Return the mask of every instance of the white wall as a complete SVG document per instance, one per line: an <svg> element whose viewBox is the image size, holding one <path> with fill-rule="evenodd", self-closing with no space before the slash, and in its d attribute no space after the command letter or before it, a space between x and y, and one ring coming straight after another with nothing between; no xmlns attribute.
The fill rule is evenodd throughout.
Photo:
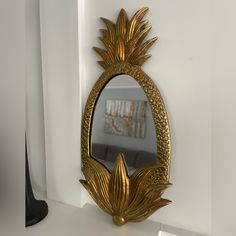
<svg viewBox="0 0 236 236"><path fill-rule="evenodd" d="M46 160L47 184L47 194L49 198L77 206L81 206L81 187L79 180L81 175L80 144L80 121L81 117L80 110L80 91L78 67L79 63L78 58L78 23L77 0L66 1L64 0L40 0L41 37L43 68L44 111L45 117L45 138Z"/></svg>
<svg viewBox="0 0 236 236"><path fill-rule="evenodd" d="M186 0L176 1L171 0L149 1L134 0L126 1L116 1L102 0L98 1L86 0L84 8L84 28L82 34L83 45L81 55L81 59L86 67L83 78L86 88L83 95L84 101L93 85L103 70L96 62L99 58L92 49L92 47L101 45L98 40L99 28L105 27L98 18L102 16L115 20L120 8L125 8L130 15L143 6L150 6L150 12L146 15L153 27L150 37L158 34L160 40L151 50L152 58L142 67L157 84L161 91L167 107L171 126L173 152L172 156L171 181L174 185L166 192L165 196L173 201L171 205L164 208L154 214L151 219L190 230L205 233L210 233L211 203L211 135L210 82L210 35L209 26L211 17L209 13L210 9L209 1L190 1Z"/></svg>
<svg viewBox="0 0 236 236"><path fill-rule="evenodd" d="M235 16L234 12L235 4L234 0L222 1L200 1L174 0L146 1L136 0L111 2L107 0L93 1L78 1L79 22L79 62L76 56L77 49L75 20L77 14L75 1L41 0L41 20L43 47L44 68L45 108L47 149L47 165L49 197L66 202L70 204L80 205L81 196L77 180L80 175L80 141L78 136L80 121L80 103L84 104L89 92L97 78L103 70L94 62L99 59L90 47L100 45L97 39L99 33L98 29L102 27L99 17L104 16L114 20L121 6L127 9L129 15L142 6L146 5L150 7L150 11L147 16L153 26L152 35L157 35L161 38L151 51L153 58L142 67L155 81L159 87L165 100L169 114L172 133L173 147L173 157L171 173L171 180L174 185L165 194L169 199L173 200L173 204L157 212L151 218L169 224L196 231L208 233L212 227L212 236L224 235L231 236L236 235L234 218L236 193L235 187L235 134L236 130L235 123L235 76ZM212 104L210 104L210 92L212 92ZM211 196L211 177L212 179L212 199ZM213 115L211 127L211 110ZM77 66L79 65L79 81ZM213 155L211 161L211 146Z"/></svg>
<svg viewBox="0 0 236 236"><path fill-rule="evenodd" d="M236 30L235 26L236 18L235 12L236 6L236 2L231 0L223 2L218 0L213 3L213 26L213 34L212 41L213 45L212 62L212 99L213 107L212 142L213 146L212 165L212 236L220 236L224 235L231 236L235 236L236 234L235 214L236 210L236 182L236 156L235 152L236 140L235 136L236 132L236 66L235 62L236 48Z"/></svg>
<svg viewBox="0 0 236 236"><path fill-rule="evenodd" d="M26 50L27 60L26 71L27 75L26 84L26 124L28 140L28 150L30 170L32 184L39 190L42 192L46 191L46 171L45 158L44 135L44 120L43 101L42 78L41 55L40 30L39 7L39 0L26 0Z"/></svg>
<svg viewBox="0 0 236 236"><path fill-rule="evenodd" d="M17 229L17 235L21 235L21 230L25 220L24 216L25 212L24 206L25 198L25 183L24 143L25 121L25 79L26 73L25 66L26 62L25 49L25 1L0 0L0 27L1 31L0 36L0 119L0 210L0 235L14 235Z"/></svg>

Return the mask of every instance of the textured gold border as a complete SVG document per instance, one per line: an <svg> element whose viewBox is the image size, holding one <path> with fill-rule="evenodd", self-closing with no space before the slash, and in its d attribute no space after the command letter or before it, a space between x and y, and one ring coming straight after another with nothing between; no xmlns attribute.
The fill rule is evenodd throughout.
<svg viewBox="0 0 236 236"><path fill-rule="evenodd" d="M165 181L169 181L170 164L171 146L169 123L168 121L167 114L163 100L160 93L158 89L152 80L143 72L141 68L137 66L133 66L127 63L119 63L121 64L116 64L108 68L100 77L95 84L88 98L85 109L82 122L82 133L81 137L82 153L82 158L83 166L86 166L87 159L91 157L91 144L90 146L91 139L93 114L95 109L95 106L101 92L108 82L113 78L118 75L122 74L126 74L134 78L139 84L141 86L147 97L152 111L153 119L155 124L157 145L157 161L163 166L163 170L158 177L159 180Z"/></svg>

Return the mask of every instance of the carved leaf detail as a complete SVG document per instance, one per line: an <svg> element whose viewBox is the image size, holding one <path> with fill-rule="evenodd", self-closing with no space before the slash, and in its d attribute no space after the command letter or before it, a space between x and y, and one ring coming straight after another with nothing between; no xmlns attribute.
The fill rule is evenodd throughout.
<svg viewBox="0 0 236 236"><path fill-rule="evenodd" d="M108 36L113 44L115 41L116 36L115 29L115 24L111 21L105 18L101 18L101 19L105 24L107 27Z"/></svg>
<svg viewBox="0 0 236 236"><path fill-rule="evenodd" d="M132 38L134 33L137 26L140 22L144 16L147 12L148 11L148 7L143 7L145 8L141 8L139 11L138 10L132 18L130 22L129 23L128 29L127 40L128 41Z"/></svg>
<svg viewBox="0 0 236 236"><path fill-rule="evenodd" d="M160 208L170 203L170 201L161 198L163 191L171 184L167 183L162 183L157 180L159 182L153 181L151 177L156 173L158 169L163 167L159 164L148 167L141 168L135 171L130 180L130 189L131 187L129 207L125 213L127 221L139 221L144 219L151 215L155 211Z"/></svg>
<svg viewBox="0 0 236 236"><path fill-rule="evenodd" d="M116 25L116 34L117 36L121 36L124 40L126 32L127 28L128 18L126 11L123 9L121 9L120 13L119 13Z"/></svg>
<svg viewBox="0 0 236 236"><path fill-rule="evenodd" d="M157 37L150 39L143 44L138 48L136 48L134 52L130 55L130 59L133 60L137 57L142 55L146 55L145 54L148 50L154 43L157 39Z"/></svg>
<svg viewBox="0 0 236 236"><path fill-rule="evenodd" d="M90 194L98 204L102 206L107 212L111 213L112 210L109 198L108 184L110 179L110 174L107 169L95 160L91 158L90 157L86 167L87 168L83 168L83 172L87 181L86 184L83 181L82 183L87 190L89 185L89 192Z"/></svg>
<svg viewBox="0 0 236 236"><path fill-rule="evenodd" d="M109 66L108 63L107 65L105 61L98 61L98 63L105 69Z"/></svg>
<svg viewBox="0 0 236 236"><path fill-rule="evenodd" d="M116 48L115 53L117 62L118 61L124 61L125 59L125 49L124 40L120 37L119 37L116 43Z"/></svg>
<svg viewBox="0 0 236 236"><path fill-rule="evenodd" d="M104 50L96 47L92 48L99 54L108 65L112 63L112 58L107 51Z"/></svg>
<svg viewBox="0 0 236 236"><path fill-rule="evenodd" d="M122 213L127 206L129 197L129 190L130 192L129 185L129 177L128 177L126 168L123 155L119 154L117 157L115 164L110 180L109 185L110 201L114 212L118 215Z"/></svg>

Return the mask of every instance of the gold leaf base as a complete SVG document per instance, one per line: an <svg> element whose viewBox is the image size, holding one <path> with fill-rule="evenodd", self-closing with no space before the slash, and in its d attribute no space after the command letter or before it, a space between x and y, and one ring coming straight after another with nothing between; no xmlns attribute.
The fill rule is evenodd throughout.
<svg viewBox="0 0 236 236"><path fill-rule="evenodd" d="M127 222L138 222L143 220L150 216L153 212L162 207L168 205L171 201L161 198L163 191L170 185L169 183L159 182L153 183L149 181L155 171L159 168L161 168L161 165L157 164L153 166L138 169L129 177L127 173L127 169L123 154L118 154L112 174L101 164L93 158L89 158L86 166L83 170L86 180L81 180L82 183L99 207L111 215L114 223L119 226L123 225Z"/></svg>

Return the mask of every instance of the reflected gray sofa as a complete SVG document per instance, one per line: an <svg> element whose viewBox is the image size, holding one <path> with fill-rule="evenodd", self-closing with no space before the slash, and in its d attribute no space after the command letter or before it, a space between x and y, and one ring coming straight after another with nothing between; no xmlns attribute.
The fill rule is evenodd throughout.
<svg viewBox="0 0 236 236"><path fill-rule="evenodd" d="M93 143L92 146L92 156L97 160L103 164L111 171L113 170L114 164L116 158L119 153L123 153L125 158L126 164L127 164L128 174L130 175L138 168L155 164L156 160L156 155L150 152L145 151L141 150L139 151L125 148L113 145L110 145L98 143Z"/></svg>

